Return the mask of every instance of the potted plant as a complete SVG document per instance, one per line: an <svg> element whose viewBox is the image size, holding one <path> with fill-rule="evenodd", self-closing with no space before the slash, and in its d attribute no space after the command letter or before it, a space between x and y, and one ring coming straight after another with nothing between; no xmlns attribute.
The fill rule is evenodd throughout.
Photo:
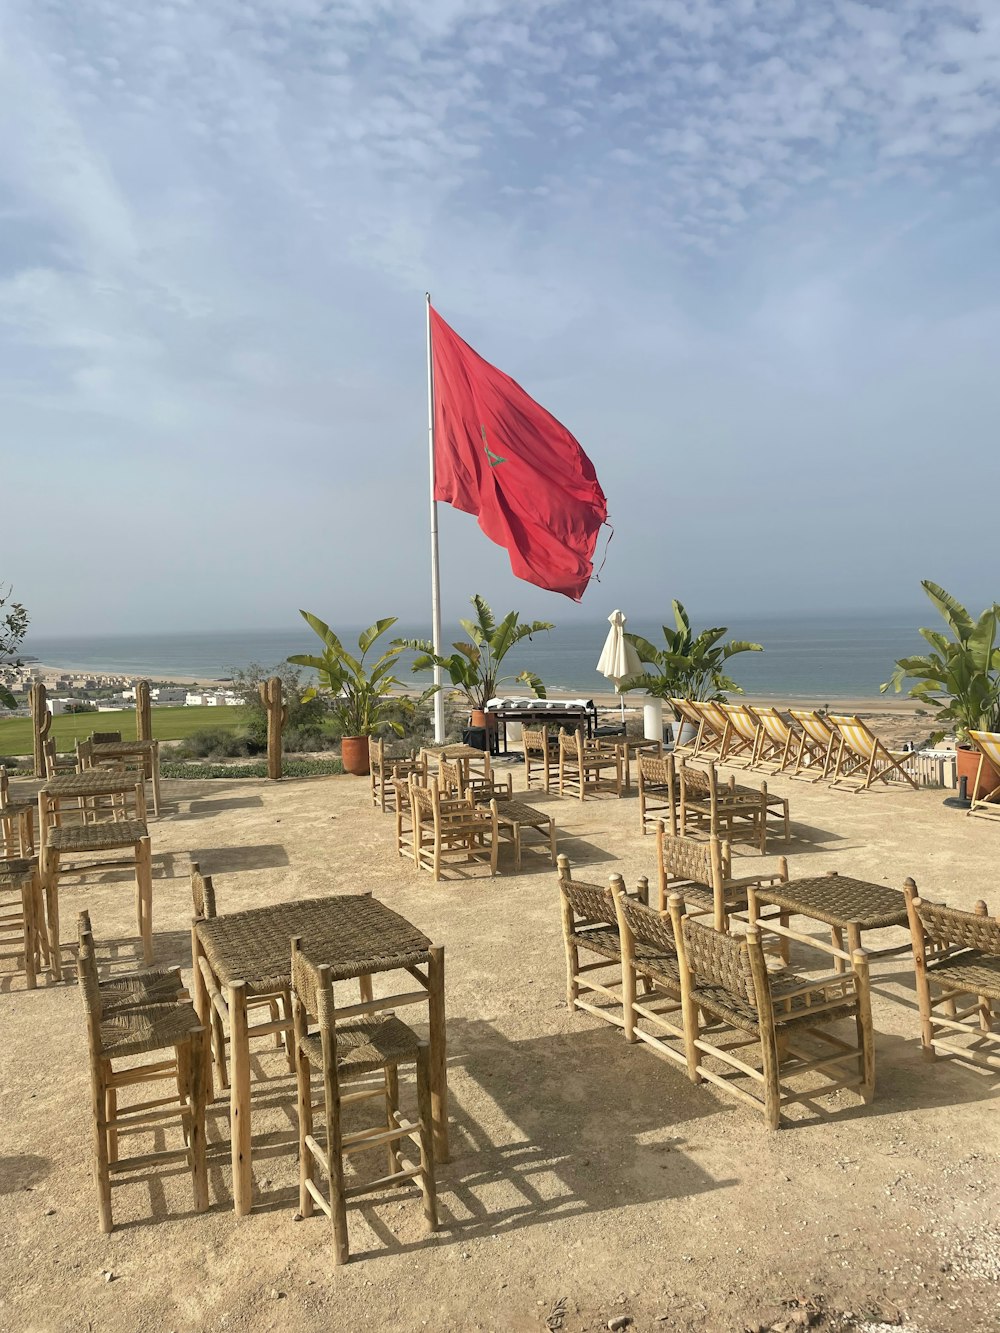
<svg viewBox="0 0 1000 1333"><path fill-rule="evenodd" d="M727 627L706 629L694 637L686 610L678 600L672 600L675 628L662 627L664 646L660 649L640 635L628 632L625 637L635 648L642 663L652 669L622 681L621 690L639 689L652 696L667 700L676 697L698 701L723 700L727 693L743 693L741 687L721 671L723 664L738 653L763 651L762 645L742 640L720 641L727 632ZM677 723L683 722L674 709ZM681 741L685 738L681 733L676 740Z"/></svg>
<svg viewBox="0 0 1000 1333"><path fill-rule="evenodd" d="M318 689L328 690L332 696L331 712L342 728L341 749L342 762L347 772L359 776L369 773L368 738L383 726L399 735L403 734L403 725L391 716L395 702L388 693L402 684L392 673L403 647L392 645L370 666L366 666L366 657L373 644L396 623L396 617L382 619L363 631L358 638L358 656L351 654L343 646L340 639L325 622L305 611L299 613L324 643L323 655L297 654L286 659L289 663L313 668L318 675L318 687L310 687L302 696L303 703L316 696ZM435 692L433 685L416 700L418 705Z"/></svg>
<svg viewBox="0 0 1000 1333"><path fill-rule="evenodd" d="M395 640L394 644L417 652L412 668L415 673L439 666L447 673L456 695L467 702L471 712L471 726L480 727L495 726L495 718L485 711L488 701L497 696L501 685L515 680L528 686L537 697L545 698L545 687L537 675L525 670L516 676L499 676L501 663L514 645L536 633L554 629L553 623L537 621L520 623L518 611L511 611L498 623L489 605L478 594L470 598L477 614L475 620L460 620L471 641L452 643L453 652L447 656L435 654L432 642L417 639Z"/></svg>
<svg viewBox="0 0 1000 1333"><path fill-rule="evenodd" d="M913 681L907 693L934 708L936 722L946 724L931 736L934 744L952 729L956 739L956 762L958 777L967 777L970 787L975 783L980 755L967 741L969 730L1000 732L1000 647L996 646L1000 621L1000 604L995 602L974 620L966 608L941 587L924 579L922 586L952 634L922 627L919 632L933 651L898 660L892 677L879 688L884 693L892 686L898 694L908 678ZM1000 775L985 761L978 792L969 792L974 796L1000 785Z"/></svg>

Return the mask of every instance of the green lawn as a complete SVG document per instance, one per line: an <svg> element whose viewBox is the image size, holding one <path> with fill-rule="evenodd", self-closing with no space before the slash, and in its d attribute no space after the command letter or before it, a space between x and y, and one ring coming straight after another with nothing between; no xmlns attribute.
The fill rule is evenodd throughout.
<svg viewBox="0 0 1000 1333"><path fill-rule="evenodd" d="M160 740L174 740L183 738L195 731L207 728L235 730L244 723L244 712L242 708L226 706L206 707L180 707L152 708L153 737ZM54 738L58 752L71 751L77 739L85 740L93 731L120 731L124 739L133 739L136 734L136 715L133 709L113 712L65 714L53 717L50 736ZM32 751L32 723L30 718L0 719L0 755L11 756L31 755Z"/></svg>

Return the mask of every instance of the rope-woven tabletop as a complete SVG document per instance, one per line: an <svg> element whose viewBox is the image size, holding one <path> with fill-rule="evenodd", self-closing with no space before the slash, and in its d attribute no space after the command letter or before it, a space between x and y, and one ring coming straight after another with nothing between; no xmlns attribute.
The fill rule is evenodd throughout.
<svg viewBox="0 0 1000 1333"><path fill-rule="evenodd" d="M832 926L856 924L863 930L906 925L908 920L904 897L901 892L890 887L834 874L801 879L784 884L771 885L758 889L756 895L759 901L769 903L814 918Z"/></svg>
<svg viewBox="0 0 1000 1333"><path fill-rule="evenodd" d="M111 742L92 743L91 752L95 757L104 758L133 755L150 752L156 742L152 740L138 740Z"/></svg>
<svg viewBox="0 0 1000 1333"><path fill-rule="evenodd" d="M66 774L48 780L40 790L49 797L81 797L120 794L134 791L139 779L134 774L130 776L99 770L87 770L82 773Z"/></svg>
<svg viewBox="0 0 1000 1333"><path fill-rule="evenodd" d="M431 941L405 919L368 895L339 895L323 898L299 900L219 916L196 923L197 937L215 974L222 986L243 980L251 993L286 989L290 983L290 939L300 935L303 951L313 963L330 965L333 981L427 963Z"/></svg>

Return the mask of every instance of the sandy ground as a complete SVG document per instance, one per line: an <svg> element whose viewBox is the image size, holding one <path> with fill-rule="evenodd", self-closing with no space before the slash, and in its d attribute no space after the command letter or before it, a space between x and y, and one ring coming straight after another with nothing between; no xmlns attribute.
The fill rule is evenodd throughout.
<svg viewBox="0 0 1000 1333"><path fill-rule="evenodd" d="M353 1263L335 1271L329 1225L320 1217L296 1224L293 1086L273 1048L257 1045L254 1119L256 1208L242 1221L231 1212L227 1102L209 1109L212 1211L195 1217L184 1173L122 1185L113 1192L117 1231L99 1234L90 1164L89 1097L82 1004L75 984L24 991L22 977L0 973L0 1328L7 1330L233 1330L298 1329L595 1330L628 1316L635 1330L730 1330L815 1327L962 1333L995 1328L1000 1267L997 1077L920 1057L912 981L905 958L874 963L878 1087L870 1109L844 1092L776 1134L722 1091L699 1085L599 1020L567 1013L555 873L539 859L491 880L484 870L437 885L394 855L392 819L369 810L366 781L345 777L284 782L165 782L165 815L153 824L157 959L189 965L189 857L214 874L221 911L302 896L370 890L445 946L453 1160L439 1169L441 1233L423 1238L419 1202L405 1194L350 1209ZM792 797L791 874L834 869L898 885L911 874L926 894L969 908L980 895L996 900L997 827L942 807L942 792L895 789L854 796L774 778L772 786ZM554 815L578 878L653 874L654 840L639 836L636 799L577 801L533 797ZM135 955L131 884L110 875L63 888L64 935L69 939L78 907L89 905L97 937L119 963ZM746 851L740 871L759 860Z"/></svg>

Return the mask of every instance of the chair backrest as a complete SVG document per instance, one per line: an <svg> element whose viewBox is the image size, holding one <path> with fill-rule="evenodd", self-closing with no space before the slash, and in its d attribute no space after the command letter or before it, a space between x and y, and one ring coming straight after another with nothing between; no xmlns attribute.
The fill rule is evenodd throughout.
<svg viewBox="0 0 1000 1333"><path fill-rule="evenodd" d="M569 731L560 729L559 742L560 757L565 757L573 759L582 764L584 747L584 734L582 729Z"/></svg>
<svg viewBox="0 0 1000 1333"><path fill-rule="evenodd" d="M544 726L533 728L522 725L522 743L525 756L535 758L545 758L548 753L548 728Z"/></svg>
<svg viewBox="0 0 1000 1333"><path fill-rule="evenodd" d="M410 803L414 822L434 822L438 791L436 779L429 779L427 785L423 785L411 777L409 784Z"/></svg>
<svg viewBox="0 0 1000 1333"><path fill-rule="evenodd" d="M719 987L746 1003L756 1007L757 997L749 953L750 941L744 936L731 936L705 925L686 915L681 918L684 961L694 976L695 984Z"/></svg>
<svg viewBox="0 0 1000 1333"><path fill-rule="evenodd" d="M792 732L788 724L775 707L754 705L749 711L758 719L769 739L784 746Z"/></svg>
<svg viewBox="0 0 1000 1333"><path fill-rule="evenodd" d="M77 973L81 995L83 999L91 1040L99 1045L100 1024L102 1015L102 1006L95 949L89 917L82 913L78 919L79 947L77 953Z"/></svg>
<svg viewBox="0 0 1000 1333"><path fill-rule="evenodd" d="M695 707L699 710L703 718L712 729L721 735L725 730L727 718L720 704L715 701L702 701L695 703Z"/></svg>
<svg viewBox="0 0 1000 1333"><path fill-rule="evenodd" d="M44 764L46 777L51 778L56 776L56 767L57 757L56 744L54 738L49 737L43 741L43 750Z"/></svg>
<svg viewBox="0 0 1000 1333"><path fill-rule="evenodd" d="M623 921L636 941L660 953L671 955L677 952L676 940L672 921L668 913L655 910L644 904L622 894L616 895L620 922Z"/></svg>
<svg viewBox="0 0 1000 1333"><path fill-rule="evenodd" d="M568 859L561 854L558 859L560 893L572 912L574 927L600 925L617 927L617 912L614 895L610 888L573 880ZM624 886L620 876L612 875L611 884Z"/></svg>
<svg viewBox="0 0 1000 1333"><path fill-rule="evenodd" d="M0 765L0 809L2 809L9 803L9 780L7 770L5 766Z"/></svg>
<svg viewBox="0 0 1000 1333"><path fill-rule="evenodd" d="M442 756L438 762L438 781L442 792L449 797L453 796L460 797L464 795L467 786L461 764L447 759Z"/></svg>
<svg viewBox="0 0 1000 1333"><path fill-rule="evenodd" d="M663 755L640 752L638 758L639 780L641 784L669 788L673 786L675 777L674 761L671 755Z"/></svg>
<svg viewBox="0 0 1000 1333"><path fill-rule="evenodd" d="M799 725L812 742L827 747L834 738L834 733L822 714L814 710L802 710L790 709L789 714Z"/></svg>
<svg viewBox="0 0 1000 1333"><path fill-rule="evenodd" d="M302 950L300 937L293 937L290 941L291 975L292 990L308 1016L317 1023L321 1031L333 1035L335 1027L335 1011L333 985L330 964L316 964Z"/></svg>
<svg viewBox="0 0 1000 1333"><path fill-rule="evenodd" d="M201 919L214 918L217 914L216 900L212 876L202 875L198 862L191 862L191 886L193 907L195 916Z"/></svg>
<svg viewBox="0 0 1000 1333"><path fill-rule="evenodd" d="M376 738L370 735L368 739L369 767L372 777L381 776L384 768L384 741L382 737Z"/></svg>
<svg viewBox="0 0 1000 1333"><path fill-rule="evenodd" d="M715 766L710 762L703 766L695 766L682 762L679 768L679 775L682 793L686 796L692 796L696 799L711 799L717 794L718 784Z"/></svg>
<svg viewBox="0 0 1000 1333"><path fill-rule="evenodd" d="M727 877L731 859L729 844L722 842L713 834L707 842L698 842L683 836L678 836L667 834L664 820L659 820L657 826L657 847L660 864L668 885L673 880L687 882L714 888L717 879Z"/></svg>
<svg viewBox="0 0 1000 1333"><path fill-rule="evenodd" d="M837 715L829 714L827 720L835 728L846 745L856 754L870 759L881 743L860 718L854 715Z"/></svg>
<svg viewBox="0 0 1000 1333"><path fill-rule="evenodd" d="M752 742L756 740L758 725L745 705L727 703L723 703L718 706L728 719L733 729L744 739Z"/></svg>
<svg viewBox="0 0 1000 1333"><path fill-rule="evenodd" d="M968 734L970 739L993 767L1000 771L1000 733L970 730Z"/></svg>
<svg viewBox="0 0 1000 1333"><path fill-rule="evenodd" d="M680 713L681 718L696 727L700 727L702 720L702 715L692 701L678 697L671 697L669 701L676 713Z"/></svg>
<svg viewBox="0 0 1000 1333"><path fill-rule="evenodd" d="M120 731L111 731L109 732L92 732L90 738L90 742L95 745L118 743L122 741L122 735Z"/></svg>
<svg viewBox="0 0 1000 1333"><path fill-rule="evenodd" d="M984 912L968 912L916 898L913 904L925 934L936 944L943 947L956 946L973 949L982 953L1000 957L1000 921L990 917Z"/></svg>

